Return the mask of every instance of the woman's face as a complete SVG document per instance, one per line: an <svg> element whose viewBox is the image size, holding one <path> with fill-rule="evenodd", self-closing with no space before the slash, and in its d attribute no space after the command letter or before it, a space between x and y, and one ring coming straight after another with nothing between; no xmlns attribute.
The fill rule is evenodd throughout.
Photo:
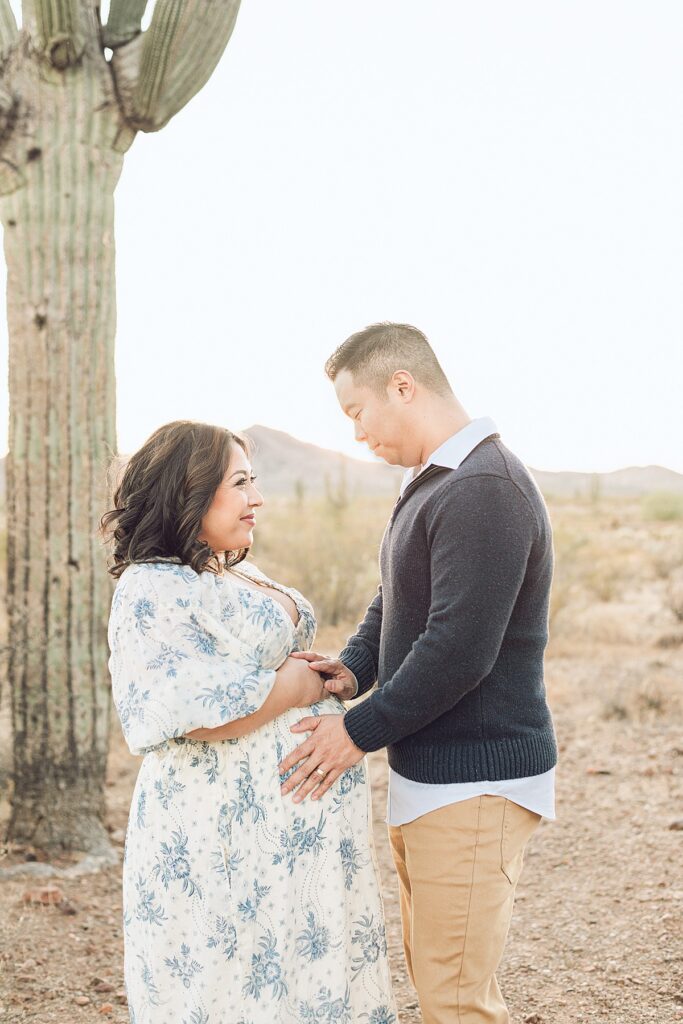
<svg viewBox="0 0 683 1024"><path fill-rule="evenodd" d="M227 471L213 498L211 505L202 520L198 538L206 542L216 552L220 552L252 547L253 542L253 531L255 524L255 509L263 505L263 497L254 485L254 476L247 456L241 446L235 442Z"/></svg>

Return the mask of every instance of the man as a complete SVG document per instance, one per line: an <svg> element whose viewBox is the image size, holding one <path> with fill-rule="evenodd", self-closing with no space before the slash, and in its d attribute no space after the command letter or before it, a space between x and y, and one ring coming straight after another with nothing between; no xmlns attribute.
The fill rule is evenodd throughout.
<svg viewBox="0 0 683 1024"><path fill-rule="evenodd" d="M551 530L545 504L527 469L504 445L491 419L471 420L454 394L424 334L407 324L377 324L349 337L325 365L343 411L354 421L355 436L388 463L409 467L383 538L380 555L381 585L363 620L336 661L307 651L299 655L328 677L327 687L345 700L365 694L378 682L378 688L341 717L306 718L293 729L311 734L279 767L283 773L306 758L282 788L296 799L319 799L344 771L369 752L387 746L390 769L387 823L400 886L404 948L410 977L418 993L424 1024L506 1024L510 1019L495 976L504 949L525 848L542 817L553 818L556 743L542 675L553 559Z"/></svg>

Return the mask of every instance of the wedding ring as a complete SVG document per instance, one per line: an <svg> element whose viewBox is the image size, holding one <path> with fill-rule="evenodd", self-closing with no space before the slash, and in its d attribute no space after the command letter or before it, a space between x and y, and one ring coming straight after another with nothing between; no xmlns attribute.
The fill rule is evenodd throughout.
<svg viewBox="0 0 683 1024"><path fill-rule="evenodd" d="M316 768L314 771L322 777L320 778L325 778L325 777L327 773L319 768Z"/></svg>

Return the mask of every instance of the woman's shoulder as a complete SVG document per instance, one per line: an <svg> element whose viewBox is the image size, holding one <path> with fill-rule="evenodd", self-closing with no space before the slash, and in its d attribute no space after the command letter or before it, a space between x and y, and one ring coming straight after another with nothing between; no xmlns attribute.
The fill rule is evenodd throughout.
<svg viewBox="0 0 683 1024"><path fill-rule="evenodd" d="M242 574L247 577L252 578L260 582L273 582L258 566L254 561L245 558L235 564L234 568L235 574Z"/></svg>
<svg viewBox="0 0 683 1024"><path fill-rule="evenodd" d="M167 559L160 559L156 561L134 562L128 564L119 577L116 589L118 591L134 592L167 587L174 590L179 586L187 587L197 583L201 577L190 566L177 560Z"/></svg>

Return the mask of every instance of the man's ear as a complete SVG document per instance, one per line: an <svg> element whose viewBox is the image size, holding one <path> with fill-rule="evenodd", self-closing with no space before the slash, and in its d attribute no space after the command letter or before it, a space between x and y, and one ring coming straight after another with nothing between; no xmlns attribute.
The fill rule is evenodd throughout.
<svg viewBox="0 0 683 1024"><path fill-rule="evenodd" d="M412 375L408 371L400 370L393 374L390 382L389 389L393 388L404 401L411 401L415 392L415 381Z"/></svg>

